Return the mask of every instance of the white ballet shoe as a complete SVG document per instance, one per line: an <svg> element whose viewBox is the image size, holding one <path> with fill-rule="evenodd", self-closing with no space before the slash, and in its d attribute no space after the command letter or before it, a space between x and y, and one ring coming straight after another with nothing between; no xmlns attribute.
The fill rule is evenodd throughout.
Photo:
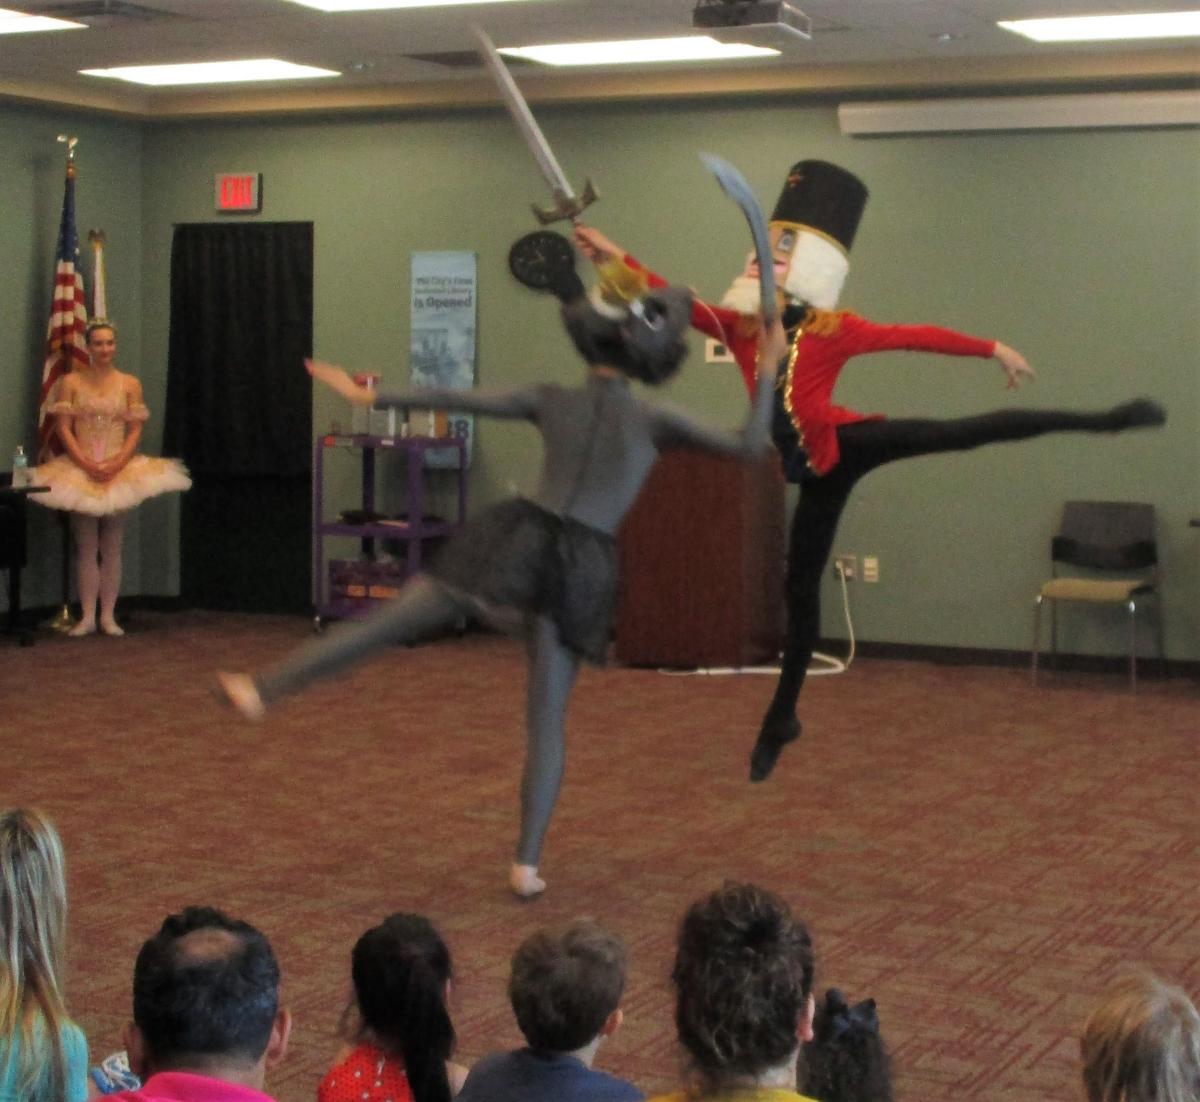
<svg viewBox="0 0 1200 1102"><path fill-rule="evenodd" d="M97 627L95 621L81 621L68 631L68 637L81 638L96 633Z"/></svg>
<svg viewBox="0 0 1200 1102"><path fill-rule="evenodd" d="M112 619L106 620L102 619L99 626L102 633L111 637L120 637L125 635L125 631Z"/></svg>
<svg viewBox="0 0 1200 1102"><path fill-rule="evenodd" d="M216 676L218 695L244 718L251 721L259 721L265 716L266 707L251 677L246 674L218 672Z"/></svg>
<svg viewBox="0 0 1200 1102"><path fill-rule="evenodd" d="M511 889L518 897L526 899L534 897L545 891L546 887L546 882L538 876L536 866L517 864L511 866L509 877L509 884Z"/></svg>

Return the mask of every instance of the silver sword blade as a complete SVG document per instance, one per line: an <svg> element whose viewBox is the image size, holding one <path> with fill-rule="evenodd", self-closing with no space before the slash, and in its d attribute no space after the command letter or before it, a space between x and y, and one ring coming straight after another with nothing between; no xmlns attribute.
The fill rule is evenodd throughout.
<svg viewBox="0 0 1200 1102"><path fill-rule="evenodd" d="M715 177L723 192L739 206L749 223L758 264L763 316L768 325L773 322L776 310L774 264L765 217L759 202L741 172L731 163L715 155L700 153L701 160Z"/></svg>
<svg viewBox="0 0 1200 1102"><path fill-rule="evenodd" d="M575 194L524 98L488 35L479 26L472 26L472 31L477 41L481 58L498 86L503 100L540 169L558 200L575 201Z"/></svg>

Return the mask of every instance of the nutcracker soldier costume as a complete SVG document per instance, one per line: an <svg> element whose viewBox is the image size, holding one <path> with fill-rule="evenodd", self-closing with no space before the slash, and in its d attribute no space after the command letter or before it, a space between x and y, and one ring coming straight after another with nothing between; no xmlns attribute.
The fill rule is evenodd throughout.
<svg viewBox="0 0 1200 1102"><path fill-rule="evenodd" d="M779 374L772 415L772 435L788 480L799 485L800 495L790 528L785 589L787 619L780 676L751 754L750 779L757 782L768 778L785 746L800 736L796 707L820 628L820 585L842 512L858 480L885 463L936 453L968 450L992 443L1027 439L1055 432L1107 433L1163 424L1166 416L1160 405L1143 397L1097 413L1036 409L1012 409L955 419L892 419L842 408L831 399L841 371L852 357L871 352L910 350L999 360L1010 388L1034 374L1022 355L1005 344L927 325L881 325L836 307L849 267L849 253L869 195L862 182L844 167L809 159L792 166L770 220L769 230L790 347ZM693 302L692 326L720 341L731 351L748 384L752 380L758 309L756 264L752 256L719 305ZM584 253L603 265L617 258L634 271L644 271L650 287L663 281L590 227L578 227L575 239Z"/></svg>

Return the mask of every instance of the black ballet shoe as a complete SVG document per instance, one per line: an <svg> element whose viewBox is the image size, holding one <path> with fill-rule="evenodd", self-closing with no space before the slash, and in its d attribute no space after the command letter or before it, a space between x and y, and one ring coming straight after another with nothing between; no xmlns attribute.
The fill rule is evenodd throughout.
<svg viewBox="0 0 1200 1102"><path fill-rule="evenodd" d="M1138 398L1114 407L1109 416L1114 432L1132 428L1160 426L1166 423L1166 413L1162 406L1153 400L1146 398Z"/></svg>
<svg viewBox="0 0 1200 1102"><path fill-rule="evenodd" d="M801 725L793 713L780 720L768 718L764 720L750 758L750 769L749 778L751 782L761 782L770 776L782 751L786 745L798 739L801 733Z"/></svg>

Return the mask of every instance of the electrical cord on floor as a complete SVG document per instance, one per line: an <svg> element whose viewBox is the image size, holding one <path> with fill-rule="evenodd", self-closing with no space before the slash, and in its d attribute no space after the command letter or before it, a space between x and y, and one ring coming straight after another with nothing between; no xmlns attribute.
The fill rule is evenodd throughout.
<svg viewBox="0 0 1200 1102"><path fill-rule="evenodd" d="M848 633L848 653L844 659L814 651L812 656L813 662L807 672L807 677L838 674L848 671L855 657L856 643L849 602L847 579L841 563L836 563L835 567L841 584L844 614ZM669 676L724 676L746 674L778 675L781 669L777 664L767 666L698 668L691 670L679 670L660 668L657 672Z"/></svg>

